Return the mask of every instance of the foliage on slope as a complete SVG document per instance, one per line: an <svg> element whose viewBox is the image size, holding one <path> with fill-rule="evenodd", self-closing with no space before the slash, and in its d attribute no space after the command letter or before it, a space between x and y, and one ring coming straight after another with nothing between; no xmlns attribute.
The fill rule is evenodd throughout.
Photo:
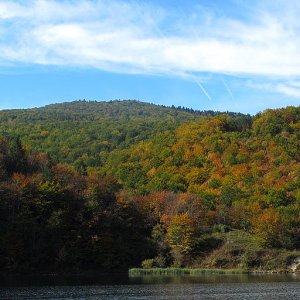
<svg viewBox="0 0 300 300"><path fill-rule="evenodd" d="M28 154L22 147L18 139L1 137L0 142L0 262L0 271L37 272L87 270L109 271L114 270L125 270L129 267L137 265L141 260L151 254L152 244L150 240L151 224L151 217L145 214L143 208L131 203L117 201L116 194L120 187L112 177L84 176L74 171L72 167L60 164L52 165L44 154Z"/></svg>
<svg viewBox="0 0 300 300"><path fill-rule="evenodd" d="M188 123L172 131L166 131L158 134L153 138L142 142L128 149L112 152L106 163L106 171L111 170L125 187L147 192L164 190L196 193L220 198L223 202L231 202L238 198L257 198L263 196L266 200L280 206L281 198L293 200L295 196L296 184L299 173L300 147L299 112L300 108L288 108L281 110L271 110L253 118L253 122L246 116L238 118L234 118L224 115ZM258 191L257 195L253 192Z"/></svg>
<svg viewBox="0 0 300 300"><path fill-rule="evenodd" d="M299 249L300 243L300 108L289 107L285 109L267 111L253 118L251 123L247 117L233 118L225 115L201 120L183 125L173 131L161 133L152 139L141 143L127 150L112 152L103 172L114 174L125 188L137 194L143 194L142 199L151 210L151 213L156 212L164 237L165 249L167 245L173 261L180 265L190 264L194 257L209 249L211 243L218 243L211 240L201 243L201 236L207 231L211 233L218 228L243 230L253 234L262 247ZM179 242L174 243L174 230L180 236L175 235ZM158 258L161 262L161 256L168 260L166 254L159 254Z"/></svg>
<svg viewBox="0 0 300 300"><path fill-rule="evenodd" d="M70 166L50 164L47 155L24 151L18 139L2 138L0 144L1 179L0 184L0 208L1 220L0 239L1 265L3 269L44 269L47 260L56 268L68 269L85 267L107 270L138 266L142 260L145 267L187 266L222 267L271 268L276 260L281 260L280 268L286 266L293 257L292 250L300 248L300 107L289 107L284 109L269 110L252 118L244 115L221 115L193 119L179 126L164 127L153 115L154 131L139 143L143 130L138 131L138 139L124 144L117 142L113 148L103 151L95 150L95 157L101 157L101 162L86 164L86 175L78 173ZM7 119L1 126L15 133L22 133L19 121L12 125ZM90 123L82 132L83 154L91 145L84 138ZM111 124L128 124L134 129L135 121L123 121L120 116ZM59 142L50 141L42 147L55 147L59 147ZM65 133L58 125L57 134L66 137ZM69 160L77 160L72 151ZM70 141L66 138L63 145L69 145ZM68 120L58 124L68 126ZM64 160L60 152L57 158ZM24 121L25 132L28 124ZM234 243L228 243L231 237Z"/></svg>
<svg viewBox="0 0 300 300"><path fill-rule="evenodd" d="M18 134L23 142L33 150L49 154L54 161L72 164L84 174L86 167L95 167L103 164L108 153L114 149L123 149L153 136L158 132L169 129L174 129L180 124L193 120L205 115L215 115L220 113L211 111L203 112L190 109L160 106L131 100L121 101L116 100L108 102L84 101L78 101L67 103L49 105L41 108L18 110L10 110L0 111L0 132Z"/></svg>

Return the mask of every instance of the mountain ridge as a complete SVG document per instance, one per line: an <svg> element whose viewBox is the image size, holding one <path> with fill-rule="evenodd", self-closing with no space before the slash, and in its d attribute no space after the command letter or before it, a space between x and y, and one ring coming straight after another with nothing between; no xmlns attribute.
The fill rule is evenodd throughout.
<svg viewBox="0 0 300 300"><path fill-rule="evenodd" d="M18 114L24 114L28 113L33 116L39 113L51 113L56 112L65 117L66 113L79 114L83 117L90 114L94 117L98 114L103 114L107 116L116 118L122 116L122 113L117 110L123 109L125 114L129 112L134 116L146 117L151 115L150 111L156 109L156 114L163 115L165 112L165 116L169 115L177 118L179 113L185 116L191 115L196 116L208 115L212 116L221 114L238 115L245 115L237 112L230 112L228 111L224 112L209 110L196 110L179 106L179 107L162 105L135 100L113 100L105 101L83 100L76 100L76 101L57 103L49 104L44 106L24 109L10 109L0 110L0 118L4 115L9 115L13 113ZM62 109L64 110L64 114L62 114Z"/></svg>
<svg viewBox="0 0 300 300"><path fill-rule="evenodd" d="M196 111L186 108L167 107L134 100L118 100L106 102L102 102L81 100L54 104L39 108L0 111L0 130L6 133L19 135L23 143L34 151L47 153L57 162L72 163L86 154L91 158L87 163L90 167L102 164L96 154L103 152L109 152L115 149L122 149L152 137L159 132L167 130L173 130L183 123L197 120L202 117L218 115L222 112L204 111ZM227 113L233 116L244 116L238 113Z"/></svg>

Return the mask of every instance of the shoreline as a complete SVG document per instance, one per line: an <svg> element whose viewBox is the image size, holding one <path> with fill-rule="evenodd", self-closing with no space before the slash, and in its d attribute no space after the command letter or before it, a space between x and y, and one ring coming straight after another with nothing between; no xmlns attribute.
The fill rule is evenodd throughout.
<svg viewBox="0 0 300 300"><path fill-rule="evenodd" d="M80 276L84 277L97 276L101 277L106 276L119 277L117 276L123 277L150 276L182 276L189 275L187 276L210 275L240 275L251 274L255 275L264 274L293 274L300 275L300 272L295 272L292 270L266 270L244 269L237 269L199 268L183 268L170 267L166 268L150 268L146 269L140 268L131 268L126 271L107 272L99 271L81 271L79 270L75 272L68 271L64 272L20 272L0 271L0 278L4 276L20 277L25 276L58 277L75 277Z"/></svg>
<svg viewBox="0 0 300 300"><path fill-rule="evenodd" d="M275 274L295 274L299 275L299 272L294 272L291 270L258 270L236 269L216 269L194 268L153 268L147 269L137 268L133 268L128 270L128 277L151 276L189 276L212 275L243 275L250 274L254 275Z"/></svg>

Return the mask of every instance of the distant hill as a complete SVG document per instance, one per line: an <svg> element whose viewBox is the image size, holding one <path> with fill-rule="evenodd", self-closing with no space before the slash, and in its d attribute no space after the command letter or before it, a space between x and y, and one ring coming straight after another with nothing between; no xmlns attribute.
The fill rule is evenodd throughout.
<svg viewBox="0 0 300 300"><path fill-rule="evenodd" d="M213 116L221 114L221 112L207 111L196 111L192 109L177 107L168 107L132 100L101 102L83 100L49 105L39 108L6 110L0 111L0 130L6 134L19 135L23 143L33 150L49 154L54 161L59 162L71 163L79 169L88 166L100 166L107 153L115 149L122 149L154 136L158 132L174 129L183 123L196 120L203 116ZM233 116L242 116L242 114L232 113L226 113Z"/></svg>
<svg viewBox="0 0 300 300"><path fill-rule="evenodd" d="M190 108L159 105L133 100L122 100L102 101L100 102L94 101L78 100L80 101L67 102L55 104L51 104L44 107L25 109L20 109L4 110L0 111L0 115L1 121L10 121L14 120L19 122L26 121L57 120L61 121L70 120L98 120L109 119L118 120L122 119L131 120L141 119L146 120L151 119L158 120L162 117L167 119L178 120L192 120L199 116L213 116L225 113L225 112L214 111L211 110L205 111L194 110ZM241 113L226 112L229 115L242 115Z"/></svg>

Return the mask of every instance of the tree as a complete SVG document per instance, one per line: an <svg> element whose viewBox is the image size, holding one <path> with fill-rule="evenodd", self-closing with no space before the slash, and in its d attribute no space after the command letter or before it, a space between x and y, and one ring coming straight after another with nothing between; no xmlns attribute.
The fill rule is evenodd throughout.
<svg viewBox="0 0 300 300"><path fill-rule="evenodd" d="M169 225L167 229L167 237L172 253L174 261L174 266L181 266L188 257L188 255L192 252L193 248L194 240L194 228L189 215L186 213L182 213L184 214L177 215L172 218Z"/></svg>

